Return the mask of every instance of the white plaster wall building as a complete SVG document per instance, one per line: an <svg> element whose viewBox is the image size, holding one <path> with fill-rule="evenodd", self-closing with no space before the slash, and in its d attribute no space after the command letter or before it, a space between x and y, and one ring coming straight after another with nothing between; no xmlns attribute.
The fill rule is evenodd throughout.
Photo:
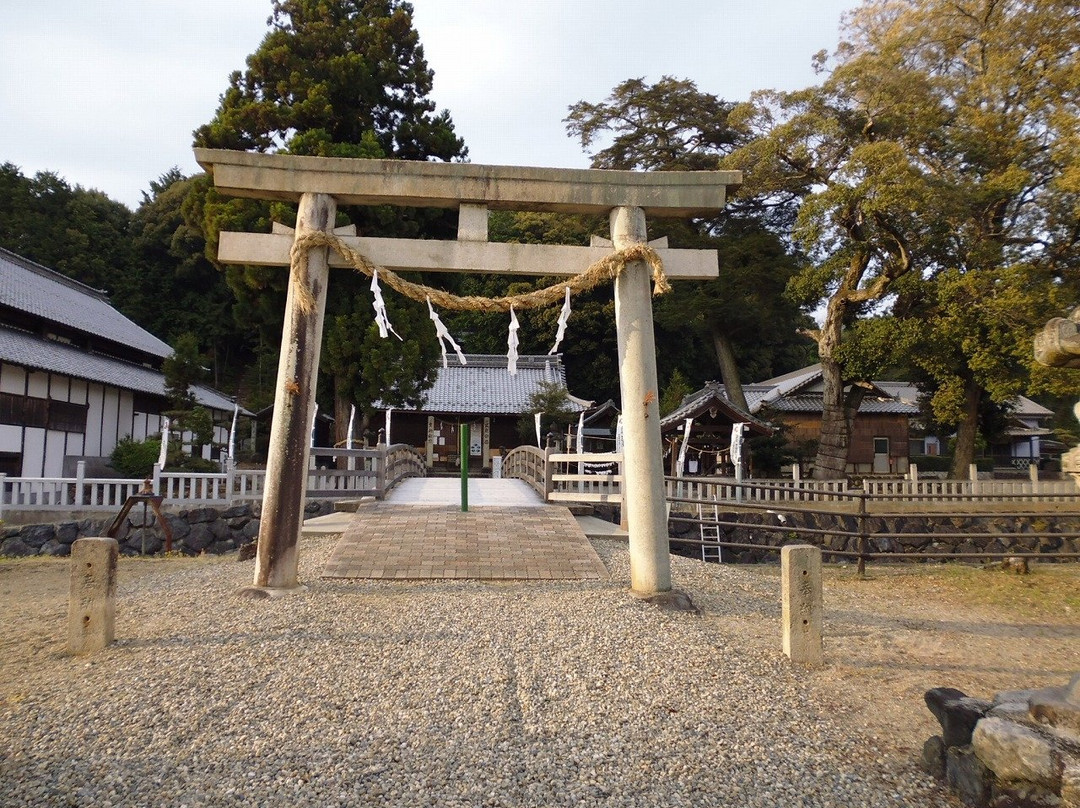
<svg viewBox="0 0 1080 808"><path fill-rule="evenodd" d="M0 473L25 477L58 477L72 474L75 459L108 458L119 441L127 436L137 440L159 435L162 428L162 410L167 408L162 360L173 352L169 345L146 331L112 307L106 294L0 248ZM215 424L215 443L226 443L234 403L216 390L200 386L192 389L198 402L211 411Z"/></svg>

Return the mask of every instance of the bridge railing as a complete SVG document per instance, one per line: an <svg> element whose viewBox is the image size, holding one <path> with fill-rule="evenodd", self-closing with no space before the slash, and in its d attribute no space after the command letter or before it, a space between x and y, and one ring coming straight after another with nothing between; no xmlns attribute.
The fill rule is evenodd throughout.
<svg viewBox="0 0 1080 808"><path fill-rule="evenodd" d="M425 475L423 456L406 443L359 450L317 448L312 450L312 467L309 471L306 495L311 498L327 498L372 496L381 499L404 478ZM144 483L142 479L89 478L85 476L85 462L79 462L75 478L29 478L0 475L0 519L5 512L36 511L114 510L122 506L129 496L139 493ZM230 464L225 471L218 473L194 473L182 471L162 471L156 465L152 477L152 490L163 497L165 505L229 505L262 500L266 482L266 469L238 469Z"/></svg>
<svg viewBox="0 0 1080 808"><path fill-rule="evenodd" d="M528 445L522 445L510 450L503 459L502 470L503 477L522 480L531 486L541 498L546 500L548 492L547 463L547 451Z"/></svg>
<svg viewBox="0 0 1080 808"><path fill-rule="evenodd" d="M549 481L547 500L561 502L618 503L622 501L621 489L623 477L623 455L614 453L553 453L548 456L547 474Z"/></svg>

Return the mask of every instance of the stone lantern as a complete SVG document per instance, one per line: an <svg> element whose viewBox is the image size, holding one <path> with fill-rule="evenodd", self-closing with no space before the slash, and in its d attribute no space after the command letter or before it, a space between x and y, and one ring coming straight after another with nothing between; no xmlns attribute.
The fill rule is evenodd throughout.
<svg viewBox="0 0 1080 808"><path fill-rule="evenodd" d="M1041 364L1053 367L1080 368L1080 305L1066 317L1051 319L1035 337L1034 350L1036 360ZM1070 474L1076 483L1080 484L1080 446L1076 446L1062 456L1062 470ZM1074 412L1080 421L1080 401L1074 407Z"/></svg>

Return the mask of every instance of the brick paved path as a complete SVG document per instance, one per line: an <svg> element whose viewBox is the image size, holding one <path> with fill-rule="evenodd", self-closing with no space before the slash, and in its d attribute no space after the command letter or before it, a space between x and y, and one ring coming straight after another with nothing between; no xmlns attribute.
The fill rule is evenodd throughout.
<svg viewBox="0 0 1080 808"><path fill-rule="evenodd" d="M463 578L494 580L606 579L609 574L573 516L566 507L548 505L476 507L463 514L458 506L442 504L412 505L380 502L362 504L331 556L323 572L323 578L424 579Z"/></svg>

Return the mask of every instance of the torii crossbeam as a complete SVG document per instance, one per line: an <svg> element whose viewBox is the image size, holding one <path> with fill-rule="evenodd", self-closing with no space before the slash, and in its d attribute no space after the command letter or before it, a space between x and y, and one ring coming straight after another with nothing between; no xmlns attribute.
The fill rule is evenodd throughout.
<svg viewBox="0 0 1080 808"><path fill-rule="evenodd" d="M346 241L376 264L399 270L575 275L611 252L647 242L646 216L686 218L709 215L725 207L727 189L741 183L741 172L638 172L533 168L451 163L274 155L195 148L196 160L212 174L218 191L232 195L299 202L295 233L220 233L219 260L228 263L288 266L291 243L315 229L333 233L337 204L458 208L458 241L437 241L346 237ZM281 348L254 585L274 595L298 588L296 545L300 534L329 266L337 262L323 247L309 254L306 283L316 306L312 312L303 311L290 284ZM649 268L643 260L628 263L614 283L624 431L623 507L628 520L632 590L647 596L671 589ZM513 245L487 242L488 209L609 214L612 246ZM715 250L674 250L658 245L668 279L705 279L719 275Z"/></svg>

